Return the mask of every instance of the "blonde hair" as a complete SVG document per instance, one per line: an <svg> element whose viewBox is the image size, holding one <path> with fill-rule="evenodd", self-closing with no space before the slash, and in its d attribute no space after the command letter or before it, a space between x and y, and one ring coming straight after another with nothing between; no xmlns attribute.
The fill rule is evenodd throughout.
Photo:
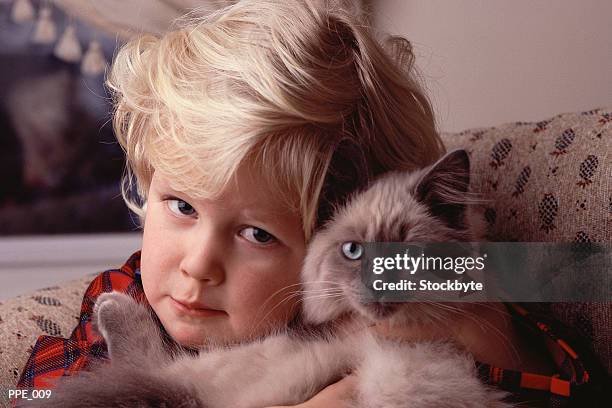
<svg viewBox="0 0 612 408"><path fill-rule="evenodd" d="M414 169L430 164L442 155L444 148L437 132L432 108L415 75L410 42L398 37L389 37L383 45L377 41L372 30L340 7L321 4L326 2L246 0L208 16L188 19L183 26L160 37L145 35L126 44L117 55L108 80L115 104L114 125L117 138L126 153L127 161L122 190L127 206L144 220L144 207L153 171L159 171L171 179L173 188L197 198L216 198L242 164L251 165L290 207L301 214L306 241L329 216L334 205L378 175L390 170Z"/></svg>

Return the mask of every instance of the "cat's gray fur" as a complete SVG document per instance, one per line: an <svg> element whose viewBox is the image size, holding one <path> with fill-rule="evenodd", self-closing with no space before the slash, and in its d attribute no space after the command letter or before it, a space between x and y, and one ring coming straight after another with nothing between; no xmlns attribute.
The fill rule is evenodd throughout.
<svg viewBox="0 0 612 408"><path fill-rule="evenodd" d="M448 342L401 342L377 337L367 330L348 332L333 329L325 335L303 337L290 332L281 332L243 345L208 350L195 357L186 353L170 354L162 341L162 334L146 307L136 304L127 294L112 293L100 295L95 307L95 321L109 348L112 364L100 365L93 373L85 372L60 385L45 405L51 407L156 406L179 407L260 407L297 404L306 400L327 385L352 370L358 380L355 394L348 404L358 408L441 407L505 407L502 393L484 386L477 378L473 359ZM342 287L342 297L304 296L304 321L312 324L327 323L349 313L366 323L389 317L399 324L409 319L428 319L428 306L411 303L401 304L382 313L374 305L361 303L356 288L359 284L359 261L350 261L342 256L340 247L344 242L389 241L476 241L482 238L483 225L471 211L470 206L474 201L468 192L469 176L469 161L466 151L458 150L450 153L428 168L410 173L396 173L383 176L365 191L354 195L345 206L337 210L333 219L313 239L304 265L303 282L307 292Z"/></svg>

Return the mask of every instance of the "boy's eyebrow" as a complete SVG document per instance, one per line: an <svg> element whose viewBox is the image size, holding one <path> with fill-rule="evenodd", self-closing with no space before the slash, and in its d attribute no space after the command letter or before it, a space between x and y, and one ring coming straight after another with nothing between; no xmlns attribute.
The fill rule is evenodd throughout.
<svg viewBox="0 0 612 408"><path fill-rule="evenodd" d="M170 183L166 182L165 180L161 179L156 183L155 187L158 192L162 192L171 193L171 194L185 198L186 201L191 202L191 201L195 202L197 200L188 194L184 192L179 190L175 190L175 189L171 187Z"/></svg>
<svg viewBox="0 0 612 408"><path fill-rule="evenodd" d="M264 209L258 208L253 208L245 207L240 212L249 217L259 218L261 219L274 221L278 221L280 215L278 211L272 211Z"/></svg>
<svg viewBox="0 0 612 408"><path fill-rule="evenodd" d="M178 197L179 198L184 198L186 202L187 201L194 201L193 198L183 192L174 189L168 184L164 183L160 183L160 184L156 186L156 190L160 193L165 193L173 195Z"/></svg>
<svg viewBox="0 0 612 408"><path fill-rule="evenodd" d="M261 208L261 202L249 200L250 202L244 202L242 208L238 209L239 213L245 216L262 220L263 221L271 221L277 223L282 221L283 216L290 216L290 212L284 211L280 208ZM177 196L177 198L183 199L192 205L198 206L198 205L202 199L196 199L181 191L173 189L165 179L159 179L157 185L157 190L160 192L166 192ZM227 198L212 201L213 204L221 208L222 207L228 210L236 204Z"/></svg>
<svg viewBox="0 0 612 408"><path fill-rule="evenodd" d="M199 200L194 198L190 196L186 193L178 190L173 189L169 184L165 183L159 183L156 189L159 194L169 194L183 200L191 205L196 205Z"/></svg>
<svg viewBox="0 0 612 408"><path fill-rule="evenodd" d="M299 218L299 214L293 213L287 208L282 206L276 207L266 207L262 208L261 205L255 205L251 206L247 204L239 211L245 216L254 218L273 223L284 227L287 219L291 219L297 215Z"/></svg>
<svg viewBox="0 0 612 408"><path fill-rule="evenodd" d="M291 219L290 213L281 211L273 211L261 209L250 209L246 208L241 211L242 215L264 223L263 228L267 227L271 228L270 232L274 234L278 238L282 240L289 239L295 235L292 226L294 223Z"/></svg>

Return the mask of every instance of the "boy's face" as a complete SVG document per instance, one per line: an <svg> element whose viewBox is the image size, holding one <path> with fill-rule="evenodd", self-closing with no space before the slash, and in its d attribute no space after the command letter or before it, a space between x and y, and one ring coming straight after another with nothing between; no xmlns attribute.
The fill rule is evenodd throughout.
<svg viewBox="0 0 612 408"><path fill-rule="evenodd" d="M297 310L296 303L298 298L289 295L299 289L299 276L306 250L300 217L273 200L263 184L253 175L242 169L236 175L236 183L230 183L219 200L194 199L171 189L167 180L156 171L149 190L141 256L141 276L146 297L167 331L176 341L185 346L233 342L264 334L271 328L286 324ZM192 306L196 311L186 309L177 302L198 304Z"/></svg>

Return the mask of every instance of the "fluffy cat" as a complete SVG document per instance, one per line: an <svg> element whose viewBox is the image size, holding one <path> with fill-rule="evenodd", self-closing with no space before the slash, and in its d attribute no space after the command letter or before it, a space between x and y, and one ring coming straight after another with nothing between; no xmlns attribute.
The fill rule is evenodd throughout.
<svg viewBox="0 0 612 408"><path fill-rule="evenodd" d="M367 330L349 330L328 324L349 317L365 326L383 319L392 319L397 325L411 318L428 322L430 305L410 303L363 303L358 295L360 261L346 251L358 249L362 241L413 241L417 242L474 241L479 240L483 225L472 212L469 205L473 202L469 193L469 161L466 151L456 149L431 166L415 172L386 174L364 191L354 195L315 236L309 247L302 274L305 291L303 317L305 324L327 326L327 330L305 332L285 330L245 344L202 351L197 357L181 351L170 353L162 340L162 334L148 308L135 303L131 297L117 293L102 294L94 308L95 325L107 342L111 363L98 365L92 372L84 372L59 384L52 399L43 403L47 407L106 406L229 407L233 408L296 404L302 402L350 371L357 377L357 387L347 406L358 408L442 407L507 407L502 400L505 394L487 387L478 380L473 359L449 342L401 342L380 337Z"/></svg>

